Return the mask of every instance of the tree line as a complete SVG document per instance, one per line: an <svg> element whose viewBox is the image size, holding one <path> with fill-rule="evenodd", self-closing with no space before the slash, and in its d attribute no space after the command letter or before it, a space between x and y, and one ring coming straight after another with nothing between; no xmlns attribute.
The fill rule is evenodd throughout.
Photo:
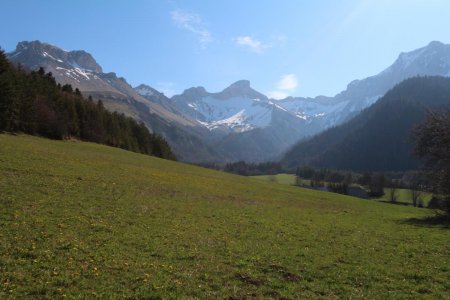
<svg viewBox="0 0 450 300"><path fill-rule="evenodd" d="M223 167L218 166L218 168L226 172L246 176L267 175L271 175L275 174L282 173L284 169L282 167L281 163L277 162L250 163L242 161L232 163L228 163L222 166Z"/></svg>
<svg viewBox="0 0 450 300"><path fill-rule="evenodd" d="M393 172L368 172L362 173L325 169L315 169L307 166L297 167L296 174L296 185L318 189L324 189L328 191L342 194L351 195L354 188L359 187L363 188L364 194L359 193L359 197L370 198L379 198L387 194L389 201L394 203L398 203L398 194L400 189L410 189L412 205L421 207L424 205L422 200L423 192L432 192L432 183L425 173L421 171ZM430 202L432 207L441 206L434 201ZM305 179L309 184L304 184Z"/></svg>
<svg viewBox="0 0 450 300"><path fill-rule="evenodd" d="M425 161L425 166L424 171L431 183L430 185L435 196L434 199L447 213L447 221L450 221L450 106L446 110L434 111L429 111L426 120L414 128L413 132L416 142L414 153L423 160Z"/></svg>
<svg viewBox="0 0 450 300"><path fill-rule="evenodd" d="M367 187L369 197L379 197L384 195L386 187L388 194L388 199L392 202L397 202L398 188L410 189L411 199L414 206L423 206L422 195L424 191L432 192L433 196L427 207L440 209L446 212L446 219L450 220L450 108L440 110L428 110L426 120L414 127L412 131L412 139L415 144L412 153L425 162L424 167L418 171L374 173L365 173L354 176L353 173L323 169L317 170L307 166L298 167L296 171L297 178L309 179L312 187L328 182L328 191L347 194L349 184L354 183Z"/></svg>
<svg viewBox="0 0 450 300"><path fill-rule="evenodd" d="M67 139L74 138L108 145L136 152L174 160L176 159L168 144L161 136L151 133L143 123L138 123L132 118L116 112L106 110L101 100L96 102L90 97L86 100L78 89L73 89L71 85L58 85L51 73L46 73L42 67L37 71L24 70L21 66L15 66L9 62L4 52L0 50L0 131L11 132L20 132L32 135L36 135L54 139Z"/></svg>

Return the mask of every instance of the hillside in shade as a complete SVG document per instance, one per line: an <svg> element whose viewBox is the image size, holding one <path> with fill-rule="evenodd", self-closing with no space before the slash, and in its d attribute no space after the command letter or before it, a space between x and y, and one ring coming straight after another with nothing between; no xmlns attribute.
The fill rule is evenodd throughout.
<svg viewBox="0 0 450 300"><path fill-rule="evenodd" d="M413 143L411 131L413 127L423 121L425 115L428 110L435 110L450 105L450 78L440 77L415 77L404 81L392 89L376 103L346 123L342 125L329 129L322 133L300 142L287 152L281 162L286 166L292 168L303 165L307 165L322 168L330 168L360 171L399 171L417 169L420 165L419 161L412 155L412 149Z"/></svg>

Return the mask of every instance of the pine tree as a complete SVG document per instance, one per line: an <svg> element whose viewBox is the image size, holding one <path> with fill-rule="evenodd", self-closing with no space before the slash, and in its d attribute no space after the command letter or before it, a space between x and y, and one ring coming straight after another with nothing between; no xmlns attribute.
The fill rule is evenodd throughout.
<svg viewBox="0 0 450 300"><path fill-rule="evenodd" d="M51 73L46 73L42 67L37 71L28 72L10 64L4 52L0 50L0 131L23 132L30 134L35 134L55 139L61 139L74 136L84 140L111 145L133 151L169 159L176 159L166 141L160 136L150 133L143 123L138 123L133 119L122 114L112 113L106 110L102 101L94 102L91 96L85 100L77 87L74 91L71 85L67 84L63 85L57 84Z"/></svg>

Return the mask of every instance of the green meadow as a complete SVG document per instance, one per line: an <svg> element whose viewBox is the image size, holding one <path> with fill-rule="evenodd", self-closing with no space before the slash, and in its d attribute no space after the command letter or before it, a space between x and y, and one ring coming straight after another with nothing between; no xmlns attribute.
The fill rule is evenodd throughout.
<svg viewBox="0 0 450 300"><path fill-rule="evenodd" d="M396 195L397 199L397 202L402 203L412 204L413 203L412 198L412 191L409 189L397 189ZM432 193L426 192L421 192L420 199L425 207L426 206L427 206L432 197ZM385 195L380 198L380 200L386 201L390 201L389 194L389 189L385 187L384 192L385 190Z"/></svg>
<svg viewBox="0 0 450 300"><path fill-rule="evenodd" d="M316 191L224 173L151 157L101 145L76 141L53 141L35 137L0 134L0 299L58 299L62 298L105 299L264 299L359 298L382 299L450 299L450 232L448 228L432 222L435 211L358 199L341 195Z"/></svg>
<svg viewBox="0 0 450 300"><path fill-rule="evenodd" d="M286 174L282 174L270 175L265 175L251 176L254 178L270 182L274 182L287 185L296 185L296 176L292 174ZM398 204L408 204L412 205L413 201L412 200L412 193L410 189L397 189L396 194ZM424 206L427 206L432 197L432 193L426 192L421 192L420 198ZM371 199L377 201L390 202L389 193L389 188L384 188L385 195L379 198ZM306 179L301 179L302 185L307 186L310 184L310 180Z"/></svg>

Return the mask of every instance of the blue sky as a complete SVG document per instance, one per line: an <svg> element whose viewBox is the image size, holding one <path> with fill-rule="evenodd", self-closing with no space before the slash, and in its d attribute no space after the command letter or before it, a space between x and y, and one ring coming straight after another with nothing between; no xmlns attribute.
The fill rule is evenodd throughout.
<svg viewBox="0 0 450 300"><path fill-rule="evenodd" d="M289 95L302 96L333 95L343 90L350 81L374 75L390 65L402 51L406 52L424 46L434 39L450 44L450 1L446 0L283 0L171 1L59 0L26 1L18 0L1 0L2 11L0 21L0 46L9 52L22 40L39 40L51 43L68 50L82 49L91 53L107 72L113 71L127 79L133 86L146 83L168 94L179 93L192 86L203 86L211 92L219 91L238 79L249 79L256 90L278 98Z"/></svg>

